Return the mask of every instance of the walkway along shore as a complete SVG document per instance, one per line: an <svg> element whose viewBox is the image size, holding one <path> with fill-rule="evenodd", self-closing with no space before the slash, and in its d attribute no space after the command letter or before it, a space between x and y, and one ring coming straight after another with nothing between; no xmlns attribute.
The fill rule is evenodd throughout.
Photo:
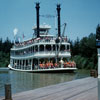
<svg viewBox="0 0 100 100"><path fill-rule="evenodd" d="M98 100L98 96L97 89L98 89L97 82L97 78L87 77L89 78L78 79L73 81L61 83L56 85L53 85L45 87L32 90L24 92L14 94L12 97L13 100ZM0 98L0 100L2 100L5 98Z"/></svg>

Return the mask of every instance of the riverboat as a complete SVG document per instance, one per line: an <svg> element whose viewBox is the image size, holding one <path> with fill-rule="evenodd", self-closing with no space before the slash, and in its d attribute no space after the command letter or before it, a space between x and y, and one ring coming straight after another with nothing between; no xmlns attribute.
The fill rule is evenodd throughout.
<svg viewBox="0 0 100 100"><path fill-rule="evenodd" d="M39 3L36 3L36 9L37 15L36 13L37 22L37 26L34 26L33 28L35 36L35 37L32 38L28 40L21 42L16 41L11 49L10 55L11 53L10 60L10 64L8 66L10 69L18 71L36 72L57 72L70 71L74 71L78 68L76 68L76 63L73 61L69 61L69 60L71 56L70 47L70 43L68 43L68 40L66 36L61 36L60 31L60 9L61 9L59 4L57 5L57 9L58 27L58 36L50 35L49 33L49 29L50 31L51 27L50 25L42 24L44 25L39 25L39 7L40 9Z"/></svg>

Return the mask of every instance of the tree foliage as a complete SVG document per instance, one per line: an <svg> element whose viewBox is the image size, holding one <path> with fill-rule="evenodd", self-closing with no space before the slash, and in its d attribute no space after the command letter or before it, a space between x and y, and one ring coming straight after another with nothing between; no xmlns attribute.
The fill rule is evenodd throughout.
<svg viewBox="0 0 100 100"><path fill-rule="evenodd" d="M74 42L72 47L71 45L72 49L71 47L72 51L72 54L74 55L72 55L74 59L78 58L77 59L77 61L75 60L76 62L78 67L81 68L85 68L89 69L92 68L96 68L97 62L97 56L96 41L96 34L91 33L88 37L84 37L79 41L78 37L76 41L75 39L75 42Z"/></svg>
<svg viewBox="0 0 100 100"><path fill-rule="evenodd" d="M11 43L11 42L8 38L3 42L1 37L0 42L0 67L7 67L8 63L9 65L10 57L10 48L12 47L13 43Z"/></svg>

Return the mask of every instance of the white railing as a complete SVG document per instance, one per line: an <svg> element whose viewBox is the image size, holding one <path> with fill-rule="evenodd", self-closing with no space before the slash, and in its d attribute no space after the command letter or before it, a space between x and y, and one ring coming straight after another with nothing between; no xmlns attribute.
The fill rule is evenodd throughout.
<svg viewBox="0 0 100 100"><path fill-rule="evenodd" d="M68 51L60 51L57 55L57 52L55 51L39 51L41 52L28 53L24 55L11 55L11 59L13 57L23 58L24 57L28 57L26 58L31 57L45 57L52 56L50 57L58 55L59 56L70 56L70 52Z"/></svg>
<svg viewBox="0 0 100 100"><path fill-rule="evenodd" d="M13 48L19 48L29 46L36 43L54 43L56 39L57 38L51 38L53 39L46 38L48 39L44 38L46 39L36 39L34 40L32 39L28 41L19 43L14 45ZM66 43L67 42L68 42L65 36L62 40L62 42Z"/></svg>

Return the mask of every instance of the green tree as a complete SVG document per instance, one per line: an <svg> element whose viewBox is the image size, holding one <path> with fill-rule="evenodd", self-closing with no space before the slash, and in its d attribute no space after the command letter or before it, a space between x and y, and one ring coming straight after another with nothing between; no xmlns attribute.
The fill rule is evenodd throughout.
<svg viewBox="0 0 100 100"><path fill-rule="evenodd" d="M100 25L98 23L96 30L96 39L99 39L100 41Z"/></svg>
<svg viewBox="0 0 100 100"><path fill-rule="evenodd" d="M78 55L80 52L80 47L79 43L80 43L78 36L73 45L73 50L72 48L73 55Z"/></svg>

